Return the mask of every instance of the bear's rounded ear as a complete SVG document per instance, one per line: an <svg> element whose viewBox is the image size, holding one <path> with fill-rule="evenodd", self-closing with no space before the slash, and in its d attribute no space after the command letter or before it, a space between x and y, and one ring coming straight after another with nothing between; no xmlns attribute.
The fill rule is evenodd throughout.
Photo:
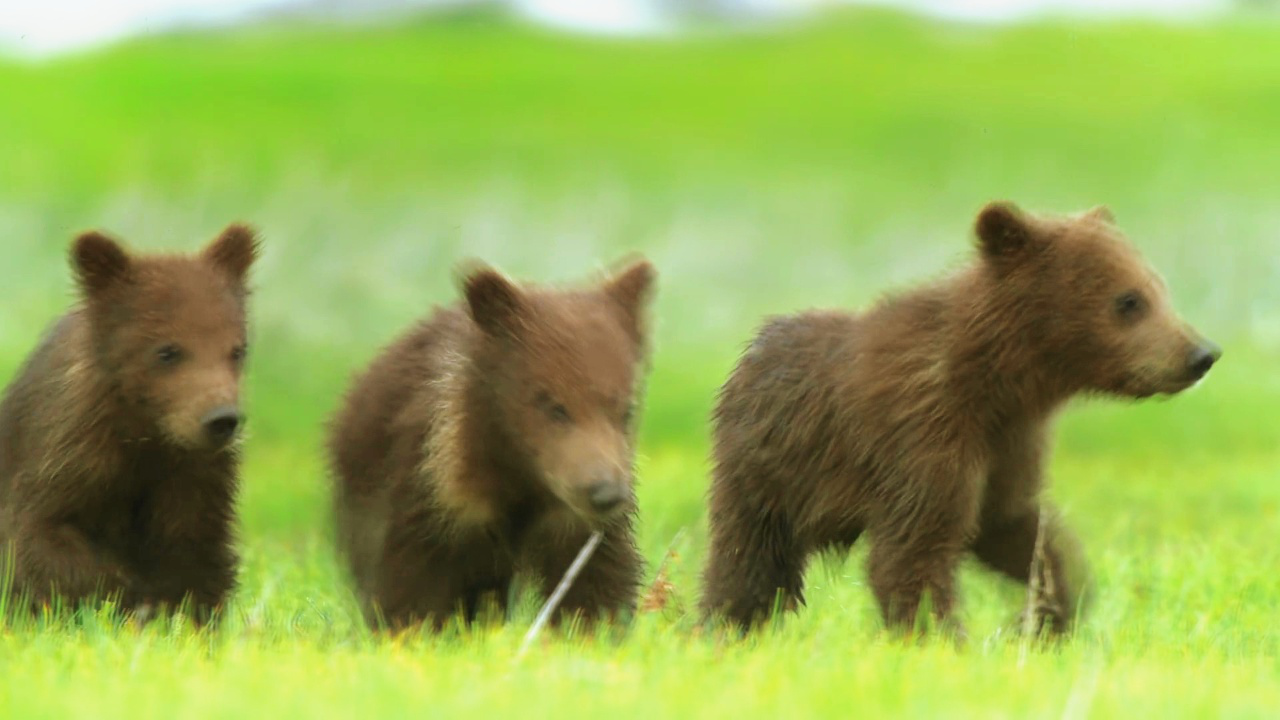
<svg viewBox="0 0 1280 720"><path fill-rule="evenodd" d="M657 275L656 268L644 257L637 257L625 263L625 265L604 283L605 292L625 308L633 310L643 309L651 300Z"/></svg>
<svg viewBox="0 0 1280 720"><path fill-rule="evenodd" d="M78 236L74 242L71 255L73 265L79 285L87 296L95 295L126 278L130 272L131 262L127 253L116 241L97 231L89 231Z"/></svg>
<svg viewBox="0 0 1280 720"><path fill-rule="evenodd" d="M657 273L651 262L641 256L623 262L620 269L603 283L603 290L622 310L628 323L629 329L638 339L644 335L646 310L652 299Z"/></svg>
<svg viewBox="0 0 1280 720"><path fill-rule="evenodd" d="M256 232L248 224L234 223L227 226L218 237L202 252L206 260L229 274L235 281L243 283L250 268L258 256L260 247Z"/></svg>
<svg viewBox="0 0 1280 720"><path fill-rule="evenodd" d="M1023 212L1013 202L991 202L980 211L975 224L975 229L983 255L992 259L1009 258L1018 255L1027 249L1032 240L1032 229Z"/></svg>
<svg viewBox="0 0 1280 720"><path fill-rule="evenodd" d="M1085 216L1089 218L1109 224L1115 224L1115 218L1110 208L1104 205L1098 205L1086 212Z"/></svg>
<svg viewBox="0 0 1280 720"><path fill-rule="evenodd" d="M472 320L489 334L501 334L514 328L513 322L518 315L522 303L520 290L516 285L497 270L482 264L473 264L464 271L462 286Z"/></svg>

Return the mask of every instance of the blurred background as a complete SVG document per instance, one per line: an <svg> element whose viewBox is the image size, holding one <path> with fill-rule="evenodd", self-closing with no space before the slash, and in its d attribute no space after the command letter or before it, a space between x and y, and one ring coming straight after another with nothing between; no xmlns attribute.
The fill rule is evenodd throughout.
<svg viewBox="0 0 1280 720"><path fill-rule="evenodd" d="M763 316L817 306L861 307L888 289L929 279L969 256L971 218L988 199L1007 198L1035 210L1069 212L1104 203L1166 279L1186 317L1226 348L1225 359L1200 389L1166 403L1085 402L1068 411L1054 465L1055 493L1092 542L1104 578L1134 591L1110 594L1110 612L1123 614L1155 600L1137 588L1183 582L1219 556L1242 559L1230 589L1277 599L1275 532L1280 526L1276 424L1280 411L1280 32L1275 3L1262 0L1032 0L832 2L817 0L437 0L47 0L3 3L0 18L0 379L7 381L48 323L74 299L64 254L74 232L99 226L141 249L196 249L232 220L249 220L263 232L266 254L257 269L244 516L251 596L286 571L276 547L310 547L327 564L327 492L320 447L323 425L351 374L411 321L456 296L451 274L460 259L477 256L529 281L573 282L633 251L645 252L660 268L655 356L642 447L642 541L655 562L681 527L691 542L681 577L689 594L700 558L709 410L715 391ZM1173 616L1169 632L1190 632L1191 617Z"/></svg>
<svg viewBox="0 0 1280 720"><path fill-rule="evenodd" d="M810 17L840 6L877 5L951 19L1002 21L1049 15L1111 17L1203 18L1233 10L1274 8L1275 0L974 0L967 2L940 0L223 0L117 0L108 4L89 0L56 0L44 3L16 4L0 13L0 36L24 52L45 53L92 45L126 37L183 27L231 26L272 18L283 18L346 22L395 20L432 11L483 8L505 11L518 18L548 26L589 33L628 35L671 34L697 23L758 23Z"/></svg>

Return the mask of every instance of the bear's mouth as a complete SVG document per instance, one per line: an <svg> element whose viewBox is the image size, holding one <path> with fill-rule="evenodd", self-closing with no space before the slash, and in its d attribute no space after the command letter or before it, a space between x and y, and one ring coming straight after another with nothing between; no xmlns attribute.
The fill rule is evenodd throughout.
<svg viewBox="0 0 1280 720"><path fill-rule="evenodd" d="M1197 385L1199 381L1193 380L1181 380L1140 395L1136 395L1139 399L1143 399L1155 396L1170 397L1177 395Z"/></svg>
<svg viewBox="0 0 1280 720"><path fill-rule="evenodd" d="M635 505L629 498L606 509L595 508L591 503L581 501L566 503L571 511L584 523L594 529L605 529L627 515Z"/></svg>
<svg viewBox="0 0 1280 720"><path fill-rule="evenodd" d="M1200 383L1200 379L1182 378L1173 379L1167 378L1157 379L1131 374L1127 374L1111 387L1110 391L1118 395L1130 397L1139 400L1147 399L1156 396L1174 396Z"/></svg>
<svg viewBox="0 0 1280 720"><path fill-rule="evenodd" d="M1183 393L1184 392L1191 389L1200 384L1200 380L1192 380L1179 383L1179 384L1176 388L1163 392L1162 394L1170 396Z"/></svg>

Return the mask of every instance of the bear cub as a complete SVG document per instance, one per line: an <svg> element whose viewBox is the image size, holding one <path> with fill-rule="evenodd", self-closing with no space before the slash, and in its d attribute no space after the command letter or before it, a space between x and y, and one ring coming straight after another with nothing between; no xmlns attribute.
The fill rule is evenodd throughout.
<svg viewBox="0 0 1280 720"><path fill-rule="evenodd" d="M77 237L70 254L82 300L55 324L9 386L0 405L0 543L11 566L14 589L38 607L59 599L70 607L95 599L114 598L122 609L144 616L162 608L175 609L187 602L195 622L209 621L236 584L237 558L232 546L238 459L238 433L245 419L239 403L242 369L246 353L246 275L257 254L257 242L250 228L231 224L203 251L194 255L134 255L103 234L89 232Z"/></svg>
<svg viewBox="0 0 1280 720"><path fill-rule="evenodd" d="M1034 621L1053 630L1065 630L1080 610L1086 572L1073 537L1041 499L1050 420L1067 399L1080 393L1095 393L1134 398L1177 393L1202 379L1221 353L1177 316L1165 285L1120 233L1105 207L1066 218L1028 214L1009 203L992 203L977 218L978 257L970 265L939 282L888 298L866 313L815 311L767 320L722 388L714 414L714 475L710 493L711 548L705 572L704 612L746 628L775 611L803 604L802 580L807 558L824 547L847 548L866 532L871 543L868 565L871 586L887 624L906 628L915 622L925 596L935 620L954 626L955 573L962 555L971 551L984 565L1025 584L1029 579L1039 526L1044 525L1042 571L1053 594Z"/></svg>
<svg viewBox="0 0 1280 720"><path fill-rule="evenodd" d="M329 446L334 481L337 534L369 623L399 628L424 621L438 630L457 613L470 622L485 603L504 612L515 573L534 575L549 594L592 531L601 530L604 539L563 600L558 618L578 617L587 622L633 610L642 568L633 533L633 471L636 417L647 361L647 308L656 273L647 261L638 261L595 287L561 290L523 286L486 267L475 268L462 282L463 303L438 310L387 348L355 382L332 425Z"/></svg>

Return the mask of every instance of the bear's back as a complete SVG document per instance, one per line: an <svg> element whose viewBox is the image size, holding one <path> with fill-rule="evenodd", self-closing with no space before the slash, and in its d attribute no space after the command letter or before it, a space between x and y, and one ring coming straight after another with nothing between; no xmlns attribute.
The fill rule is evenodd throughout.
<svg viewBox="0 0 1280 720"><path fill-rule="evenodd" d="M419 322L384 350L354 383L331 429L329 445L340 490L349 495L374 495L385 489L388 477L402 477L421 466L423 446L438 414L442 399L466 349L471 328L471 320L457 307L439 308L431 316Z"/></svg>
<svg viewBox="0 0 1280 720"><path fill-rule="evenodd" d="M929 376L939 377L949 349L949 295L947 287L932 287L887 299L871 309L862 313L834 310L811 311L769 319L762 327L740 359L720 397L716 420L731 426L770 416L769 424L776 424L780 414L791 424L807 425L820 413L836 413L846 423L858 416L878 413L899 396L927 394L937 389Z"/></svg>
<svg viewBox="0 0 1280 720"><path fill-rule="evenodd" d="M83 386L92 381L91 357L87 357L87 326L82 312L77 309L68 312L52 324L10 382L0 402L0 503L7 494L12 480L25 464L37 461L43 454L40 446L54 442L73 428L86 428L87 418L77 417L84 408L84 402L77 402L91 393L89 388Z"/></svg>
<svg viewBox="0 0 1280 720"><path fill-rule="evenodd" d="M895 481L885 473L897 458L934 430L927 424L948 401L945 397L952 300L946 284L891 297L866 312L813 311L771 319L764 325L742 357L720 395L715 418L715 453L723 475L735 473L734 466L749 467L782 483L788 477L829 477L858 486Z"/></svg>
<svg viewBox="0 0 1280 720"><path fill-rule="evenodd" d="M739 457L746 454L757 459L784 448L803 454L828 441L830 420L838 400L834 396L843 374L854 360L858 351L862 318L852 313L833 311L813 311L769 319L745 351L720 394L715 411L716 452L719 457Z"/></svg>

